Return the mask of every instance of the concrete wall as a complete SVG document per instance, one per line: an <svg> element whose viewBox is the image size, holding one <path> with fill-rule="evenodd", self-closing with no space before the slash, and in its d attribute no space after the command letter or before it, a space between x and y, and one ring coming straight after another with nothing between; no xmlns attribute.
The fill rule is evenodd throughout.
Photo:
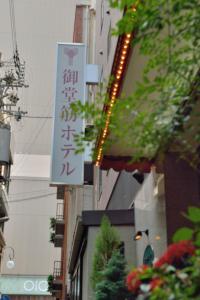
<svg viewBox="0 0 200 300"><path fill-rule="evenodd" d="M83 278L83 287L82 294L83 300L93 300L94 296L92 290L90 281L90 277L92 268L92 259L94 254L96 237L99 231L99 227L89 227L88 230L88 236L86 249L83 258L83 271L84 269ZM127 262L128 269L130 269L135 265L136 261L135 243L133 242L134 228L133 226L117 226L115 227L119 234L121 239L125 244L125 255Z"/></svg>
<svg viewBox="0 0 200 300"><path fill-rule="evenodd" d="M96 205L97 209L106 209L107 206L117 180L119 175L119 172L116 172L112 169L108 171L110 172L100 170L96 171L97 173L96 175L97 183L96 180L94 180L95 184L95 190L96 188L98 192L96 200ZM101 176L101 184L99 181L99 176Z"/></svg>
<svg viewBox="0 0 200 300"><path fill-rule="evenodd" d="M103 78L106 80L110 79L109 78L112 66L114 54L115 54L115 50L118 38L115 36L111 36L111 41L109 53L108 52L109 29L115 27L116 23L122 15L122 12L115 9L110 9L109 4L109 2L104 0L98 0L96 3L96 55L95 57L96 63L100 65L101 67ZM110 12L109 14L106 12ZM102 50L102 54L100 53Z"/></svg>
<svg viewBox="0 0 200 300"><path fill-rule="evenodd" d="M132 199L134 199L137 193L141 186L133 177L131 172L122 171L119 175L119 176L113 190L108 203L107 209L126 209L130 207L132 203Z"/></svg>
<svg viewBox="0 0 200 300"><path fill-rule="evenodd" d="M153 171L149 174L145 174L145 180L141 186L132 176L132 174L124 171L119 174L117 180L113 170L110 170L108 175L103 171L102 192L100 199L97 203L100 207L111 209L124 209L134 207L135 211L135 231L144 230L148 229L150 237L149 241L144 234L143 238L135 243L137 251L137 265L141 265L143 262L143 256L145 248L149 242L153 246L155 254L155 257L159 257L165 250L167 245L166 218L166 214L164 192L164 181L163 179L160 185L160 179L162 175L157 174ZM98 181L96 177L96 189L98 192ZM135 235L132 232L132 237Z"/></svg>
<svg viewBox="0 0 200 300"><path fill-rule="evenodd" d="M68 207L68 221L67 242L67 251L68 257L69 259L72 250L71 248L76 226L77 218L81 216L83 210L93 210L94 208L93 193L93 186L87 186L87 185L80 188L78 188L70 189Z"/></svg>
<svg viewBox="0 0 200 300"><path fill-rule="evenodd" d="M60 249L54 248L53 244L49 243L50 231L49 227L50 223L50 217L54 217L56 212L56 188L50 188L48 179L24 177L13 177L10 186L10 199L9 203L10 211L9 210L10 221L5 224L5 234L7 242L7 245L13 247L15 252L15 268L11 270L8 270L5 265L6 262L10 253L9 249L5 249L2 267L2 274L29 275L48 275L53 272L53 260L59 260L60 256Z"/></svg>
<svg viewBox="0 0 200 300"><path fill-rule="evenodd" d="M136 196L133 200L135 209L135 232L148 229L149 231L149 241L153 248L155 253L155 257L159 257L165 250L167 245L166 222L165 202L164 195L154 195L157 191L156 185L158 177L153 171L148 175L147 175L143 185L141 187ZM141 265L143 261L144 250L148 243L148 239L146 237L144 233L143 236L139 241L136 241L137 257L137 264Z"/></svg>

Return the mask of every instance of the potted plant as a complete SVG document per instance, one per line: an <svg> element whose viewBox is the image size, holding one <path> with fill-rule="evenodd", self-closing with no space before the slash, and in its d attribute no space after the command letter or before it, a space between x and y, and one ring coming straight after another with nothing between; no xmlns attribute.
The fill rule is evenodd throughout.
<svg viewBox="0 0 200 300"><path fill-rule="evenodd" d="M48 291L51 292L52 292L53 288L53 275L49 275L47 279L48 285Z"/></svg>

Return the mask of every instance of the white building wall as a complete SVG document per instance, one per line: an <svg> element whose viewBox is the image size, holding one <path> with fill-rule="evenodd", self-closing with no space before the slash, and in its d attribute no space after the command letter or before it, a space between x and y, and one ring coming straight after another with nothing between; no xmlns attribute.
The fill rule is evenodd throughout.
<svg viewBox="0 0 200 300"><path fill-rule="evenodd" d="M99 65L99 81L103 84L104 90L110 78L113 61L117 44L118 37L111 34L111 29L115 28L117 22L120 18L122 16L122 12L116 9L110 9L108 1L100 0L96 2L96 24L95 47L95 63ZM95 194L95 207L98 209L105 209L108 203L109 198L111 194L116 181L118 177L118 173L110 169L109 172L103 171L102 174L102 192L99 193L99 170L95 168L94 184ZM111 39L109 44L110 35L111 35ZM99 94L99 89L97 89L97 90ZM105 91L102 90L104 94Z"/></svg>
<svg viewBox="0 0 200 300"><path fill-rule="evenodd" d="M112 35L111 40L109 52L108 50L109 30L111 25L111 28L115 28L116 24L116 23L120 18L122 16L122 12L116 9L110 9L109 6L109 1L102 0L98 0L96 4L96 63L100 65L102 69L102 76L105 80L109 80L109 78L111 70L117 42L118 38L118 37Z"/></svg>
<svg viewBox="0 0 200 300"><path fill-rule="evenodd" d="M135 232L148 229L149 231L149 241L148 240L144 233L141 239L137 241L135 241L136 245L137 260L137 265L143 264L143 256L145 248L149 242L154 249L155 254L155 258L159 258L163 253L166 249L167 244L166 227L165 201L164 196L164 191L159 196L157 188L158 180L157 182L158 176L152 171L146 178L138 193L133 201L135 210L134 209L135 217Z"/></svg>
<svg viewBox="0 0 200 300"><path fill-rule="evenodd" d="M87 210L92 210L94 209L93 190L93 186L86 185L80 188L70 189L71 190L68 204L68 228L67 235L68 233L67 240L67 248L68 258L69 258L72 252L72 245L76 227L77 223L77 218L80 218L82 215L82 211Z"/></svg>
<svg viewBox="0 0 200 300"><path fill-rule="evenodd" d="M53 260L60 260L60 248L54 248L53 244L49 242L50 236L50 217L55 217L56 207L56 188L49 188L49 182L47 178L16 177L12 177L10 188L9 214L10 220L5 225L5 233L7 245L13 247L15 254L15 267L9 271L5 264L10 253L10 248L5 249L3 259L2 274L23 275L47 275L52 274L53 268Z"/></svg>

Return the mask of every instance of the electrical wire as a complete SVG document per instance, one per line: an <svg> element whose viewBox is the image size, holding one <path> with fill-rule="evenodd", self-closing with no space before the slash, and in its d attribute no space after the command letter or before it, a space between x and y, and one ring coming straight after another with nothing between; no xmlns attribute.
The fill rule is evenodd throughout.
<svg viewBox="0 0 200 300"><path fill-rule="evenodd" d="M13 50L13 56L14 56L17 49L17 42L16 33L15 18L14 4L13 0L9 0L10 17L11 27L12 40Z"/></svg>
<svg viewBox="0 0 200 300"><path fill-rule="evenodd" d="M17 195L29 194L34 193L43 192L47 192L50 190L48 189L43 189L39 190L35 190L23 192L13 193L14 194L9 193L9 197L12 196L10 197Z"/></svg>
<svg viewBox="0 0 200 300"><path fill-rule="evenodd" d="M40 130L38 130L33 138L24 150L23 152L27 154L28 154L30 149L31 149L32 145L34 144L41 132L46 123L47 119L46 118L38 129ZM18 172L21 168L26 158L26 155L24 154L20 161L19 161L17 166L16 168L16 172Z"/></svg>
<svg viewBox="0 0 200 300"><path fill-rule="evenodd" d="M15 21L15 15L14 0L9 0L10 15L11 27L12 38L13 52L13 56L18 55L17 46L16 26ZM39 129L36 133L34 137L32 138L25 151L22 152L27 153L28 153L32 146L35 142L39 135L41 131L44 127L46 123L47 119L52 119L52 117L48 116L47 117L37 116L23 116L24 119L24 117L29 118L44 119L44 123L41 124L38 129ZM25 154L21 159L19 163L18 162L17 170L19 170L23 164L25 160Z"/></svg>
<svg viewBox="0 0 200 300"><path fill-rule="evenodd" d="M41 199L52 195L56 195L58 193L50 193L48 194L40 195L26 198L11 200L8 201L8 204L16 202L18 203L19 202L27 201L37 199Z"/></svg>
<svg viewBox="0 0 200 300"><path fill-rule="evenodd" d="M54 117L50 116L32 116L26 115L22 117L25 118L30 118L43 119L51 119Z"/></svg>
<svg viewBox="0 0 200 300"><path fill-rule="evenodd" d="M50 116L34 116L24 115L23 118L28 118L35 119L33 118L38 119L51 119L54 117ZM7 119L15 116L10 115L6 117L1 121L3 122Z"/></svg>
<svg viewBox="0 0 200 300"><path fill-rule="evenodd" d="M36 217L34 216L46 217L50 217L54 214L35 214L21 213L9 213L9 216L32 216Z"/></svg>

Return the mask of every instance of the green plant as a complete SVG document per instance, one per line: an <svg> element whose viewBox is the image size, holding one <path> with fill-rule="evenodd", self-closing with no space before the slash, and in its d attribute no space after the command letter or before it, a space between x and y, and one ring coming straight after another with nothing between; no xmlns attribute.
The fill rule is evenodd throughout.
<svg viewBox="0 0 200 300"><path fill-rule="evenodd" d="M125 278L127 274L126 269L126 262L123 256L118 250L114 251L110 259L104 269L101 273L104 279L96 284L95 295L95 299L98 300L122 300L130 296L130 294L127 289L125 285Z"/></svg>
<svg viewBox="0 0 200 300"><path fill-rule="evenodd" d="M82 153L85 149L86 145L91 147L92 144L93 158L95 159L96 155L96 151L95 144L90 142L94 142L102 129L105 125L106 121L106 116L102 111L103 105L104 105L108 104L109 100L108 94L107 94L106 90L110 85L112 81L112 79L109 80L111 81L99 85L99 91L96 93L95 98L95 102L91 103L87 102L84 104L81 103L81 101L73 102L70 107L70 108L74 114L79 116L84 119L87 120L88 123L93 124L90 128L90 129L75 135L74 134L74 139L76 143L77 147L76 149L76 153Z"/></svg>
<svg viewBox="0 0 200 300"><path fill-rule="evenodd" d="M93 260L91 278L92 287L95 292L97 283L101 281L102 280L104 276L103 276L102 272L107 264L112 255L113 251L119 247L120 245L120 240L118 235L115 229L111 227L111 225L109 219L105 216L104 215L101 222L100 231L96 239L95 250Z"/></svg>
<svg viewBox="0 0 200 300"><path fill-rule="evenodd" d="M132 134L133 138L132 145L134 149L134 155L136 159L143 157L154 158L158 152L166 150L172 140L176 140L176 144L180 144L179 151L192 153L195 160L195 141L199 140L199 123L193 124L189 124L190 114L188 113L192 108L196 100L199 93L199 67L200 57L199 52L200 38L200 34L196 32L196 28L200 28L200 14L199 1L179 0L164 0L158 1L154 0L146 1L110 1L112 6L121 9L126 9L125 15L118 23L116 34L120 34L135 31L134 46L138 45L139 49L140 55L146 57L146 64L143 70L142 80L137 85L136 89L129 99L125 99L126 102L118 101L114 111L116 115L122 110L126 114L127 109L135 112L134 120L128 126L127 130ZM112 131L115 136L121 135L120 130L121 120L113 118L113 127ZM186 127L188 123L187 130L195 136L190 145L181 133Z"/></svg>
<svg viewBox="0 0 200 300"><path fill-rule="evenodd" d="M50 229L55 230L56 222L56 218L55 217L51 217L50 220Z"/></svg>
<svg viewBox="0 0 200 300"><path fill-rule="evenodd" d="M126 33L135 32L134 36L133 47L139 46L139 55L145 57L146 63L142 71L142 77L131 95L123 95L117 100L112 112L110 123L110 128L112 132L112 140L107 140L104 144L104 149L114 142L118 140L133 151L132 155L134 160L139 160L145 157L151 159L161 153L163 153L174 143L176 149L182 157L189 160L194 166L199 160L196 149L200 141L199 112L194 108L199 97L199 80L200 54L199 50L200 44L200 6L198 0L150 0L146 1L130 0L110 0L111 7L125 11L122 18L118 23L116 28L113 34L120 35ZM97 109L93 103L91 107L88 103L80 108L83 117L94 116L94 134L91 135L91 139L96 139L96 133L103 128L105 119L105 114ZM130 112L132 112L133 117L127 121L126 116L130 116ZM127 140L127 134L133 138ZM107 101L108 96L104 97Z"/></svg>
<svg viewBox="0 0 200 300"><path fill-rule="evenodd" d="M191 223L192 221L192 227L184 227L177 230L173 237L173 241L176 242L178 242L182 240L193 240L195 245L198 247L200 247L200 208L191 206L191 207L188 208L188 212L183 214Z"/></svg>
<svg viewBox="0 0 200 300"><path fill-rule="evenodd" d="M47 279L48 285L48 291L51 292L52 292L53 286L53 278L54 280L53 275L49 275Z"/></svg>
<svg viewBox="0 0 200 300"><path fill-rule="evenodd" d="M55 232L51 232L50 234L50 238L49 242L54 243L55 239Z"/></svg>
<svg viewBox="0 0 200 300"><path fill-rule="evenodd" d="M127 286L137 299L137 296L141 295L145 296L145 299L152 300L161 300L159 299L168 300L172 299L181 300L187 300L191 299L196 300L200 299L200 288L199 284L200 280L200 245L199 241L200 235L200 208L196 207L189 207L188 212L185 216L194 224L191 228L181 228L175 233L174 238L175 243L170 245L167 250L155 264L153 267L143 266L132 270L127 277Z"/></svg>

